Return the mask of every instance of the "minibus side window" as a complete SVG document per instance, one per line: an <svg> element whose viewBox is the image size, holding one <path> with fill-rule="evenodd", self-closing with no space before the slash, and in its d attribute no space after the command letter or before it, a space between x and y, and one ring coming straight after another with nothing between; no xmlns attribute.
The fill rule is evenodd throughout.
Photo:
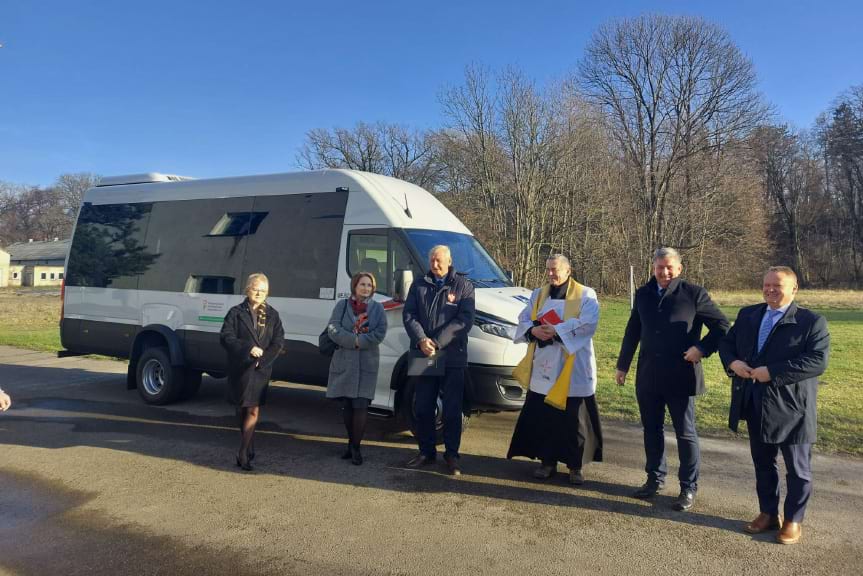
<svg viewBox="0 0 863 576"><path fill-rule="evenodd" d="M157 258L140 276L139 289L177 292L227 293L240 294L243 288L242 267L252 215L252 199L248 197L166 201L154 202L146 237L146 250Z"/></svg>
<svg viewBox="0 0 863 576"><path fill-rule="evenodd" d="M153 265L158 257L144 245L144 240L152 207L151 203L98 205L85 203L82 207L75 231L68 262L66 285L107 288L137 288L138 277Z"/></svg>
<svg viewBox="0 0 863 576"><path fill-rule="evenodd" d="M256 225L254 215L251 228L256 231L248 237L243 268L243 278L252 273L262 272L269 277L270 297L321 299L334 299L335 295L343 224L348 192L320 192L318 193L263 196L254 197L253 215L266 214Z"/></svg>

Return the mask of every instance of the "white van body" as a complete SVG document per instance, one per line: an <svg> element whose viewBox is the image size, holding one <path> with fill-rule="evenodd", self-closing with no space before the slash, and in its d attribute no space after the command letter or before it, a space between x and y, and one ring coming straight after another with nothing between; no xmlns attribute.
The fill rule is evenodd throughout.
<svg viewBox="0 0 863 576"><path fill-rule="evenodd" d="M375 298L385 305L389 329L381 348L380 367L373 408L390 414L399 411L406 380L402 368L409 341L402 324L402 307L397 282L402 270L410 270L417 280L427 269L426 251L434 244L450 244L456 270L466 274L475 284L477 320L469 335L468 354L473 407L480 410L518 409L523 402L522 390L510 375L526 348L509 339L530 291L512 284L462 223L427 190L390 177L348 170L325 170L286 174L197 180L153 173L106 179L85 194L66 264L61 340L68 353L99 353L130 359L128 387L138 387L147 402L163 403L194 394L201 373L222 374L225 360L218 338L225 312L242 301L246 274L262 271L270 277L270 303L279 311L285 330L286 348L274 367L274 379L325 385L329 359L317 353L318 338L337 300L349 296L351 273L371 270L379 282ZM170 373L172 390L164 391L140 374L138 362L148 348L159 347L169 353Z"/></svg>

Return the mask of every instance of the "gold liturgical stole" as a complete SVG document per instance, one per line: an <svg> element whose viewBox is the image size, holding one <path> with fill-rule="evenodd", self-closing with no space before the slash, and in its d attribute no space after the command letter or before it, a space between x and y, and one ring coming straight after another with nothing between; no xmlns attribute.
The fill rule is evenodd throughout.
<svg viewBox="0 0 863 576"><path fill-rule="evenodd" d="M560 410L565 410L574 362L576 354L567 354L560 374L545 399L546 403ZM580 313L583 286L571 278L568 281L565 299L563 321L578 317ZM525 389L529 388L532 370L533 357L537 346L536 341L531 341L526 355L513 371L512 375ZM532 310L531 320L536 321L538 314L550 292L550 285L546 284L541 290Z"/></svg>

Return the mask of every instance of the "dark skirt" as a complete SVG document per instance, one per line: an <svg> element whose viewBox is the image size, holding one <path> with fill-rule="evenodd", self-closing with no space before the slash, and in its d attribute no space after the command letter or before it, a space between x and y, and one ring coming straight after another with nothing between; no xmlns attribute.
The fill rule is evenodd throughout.
<svg viewBox="0 0 863 576"><path fill-rule="evenodd" d="M229 380L227 385L226 396L227 401L238 408L242 407L244 408L260 406L264 406L266 402L269 385L269 378L250 378L237 382L232 382Z"/></svg>
<svg viewBox="0 0 863 576"><path fill-rule="evenodd" d="M518 419L507 455L508 459L519 456L542 460L543 464L550 465L560 462L564 463L568 468L580 470L585 465L593 461L598 462L602 461L602 434L600 420L595 395L587 397L568 397L565 410L560 410L545 403L545 395L528 390L524 405Z"/></svg>

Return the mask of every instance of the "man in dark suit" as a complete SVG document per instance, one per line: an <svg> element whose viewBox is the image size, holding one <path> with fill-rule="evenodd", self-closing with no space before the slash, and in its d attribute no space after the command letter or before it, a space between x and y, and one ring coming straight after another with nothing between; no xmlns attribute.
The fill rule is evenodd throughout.
<svg viewBox="0 0 863 576"><path fill-rule="evenodd" d="M793 301L797 291L797 276L790 267L776 266L769 269L763 280L763 296L766 303L742 308L732 328L720 344L720 357L732 380L732 394L728 426L736 432L740 418L746 418L755 473L760 514L743 528L751 535L778 529L777 542L792 545L799 541L802 531L801 525L812 490L811 447L816 439L816 400L818 377L826 370L829 353L829 336L826 321L822 316L799 306ZM784 505L785 522L779 514L780 491L777 458L781 450L787 470L787 492Z"/></svg>
<svg viewBox="0 0 863 576"><path fill-rule="evenodd" d="M633 309L626 327L617 363L616 382L623 385L636 349L640 344L636 380L636 392L644 434L647 480L632 496L643 499L652 497L664 487L667 470L664 446L664 424L666 407L671 416L677 439L680 464L679 473L680 492L673 505L677 511L691 510L698 487L700 453L696 428L694 397L705 391L701 359L715 352L721 339L728 330L729 322L709 296L704 288L681 279L682 265L679 253L672 248L660 248L654 253L653 264L654 277L637 290ZM703 325L708 327L708 334L701 339Z"/></svg>

